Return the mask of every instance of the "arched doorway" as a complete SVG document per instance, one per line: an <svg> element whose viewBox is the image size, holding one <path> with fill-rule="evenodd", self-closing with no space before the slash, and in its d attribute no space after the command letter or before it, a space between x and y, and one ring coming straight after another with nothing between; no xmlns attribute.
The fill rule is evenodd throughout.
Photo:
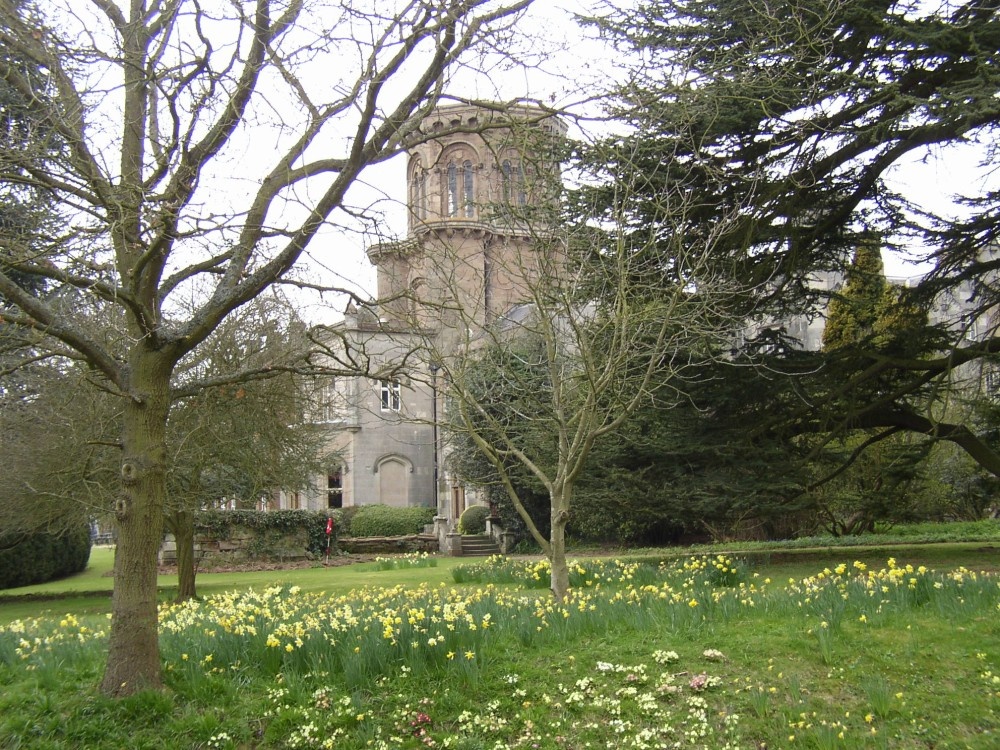
<svg viewBox="0 0 1000 750"><path fill-rule="evenodd" d="M409 505L410 483L411 466L407 460L399 456L388 456L379 461L376 468L379 478L378 482L379 490L379 503L390 506L399 507L405 507Z"/></svg>

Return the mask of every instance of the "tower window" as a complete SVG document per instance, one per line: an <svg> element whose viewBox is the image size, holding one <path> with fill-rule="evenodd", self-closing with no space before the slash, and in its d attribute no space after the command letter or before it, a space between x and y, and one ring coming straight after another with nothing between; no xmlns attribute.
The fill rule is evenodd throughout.
<svg viewBox="0 0 1000 750"><path fill-rule="evenodd" d="M453 162L448 165L447 172L447 180L448 184L447 195L448 204L447 209L448 216L453 217L458 216L459 208L459 201L457 167L455 163Z"/></svg>
<svg viewBox="0 0 1000 750"><path fill-rule="evenodd" d="M427 173L417 162L413 169L410 180L410 205L411 217L415 219L422 220L427 218Z"/></svg>
<svg viewBox="0 0 1000 750"><path fill-rule="evenodd" d="M418 193L418 217L422 219L427 219L427 172L421 171L419 176Z"/></svg>
<svg viewBox="0 0 1000 750"><path fill-rule="evenodd" d="M421 208L419 190L420 177L415 171L410 181L410 209L412 217L418 219L422 218L421 213Z"/></svg>
<svg viewBox="0 0 1000 750"><path fill-rule="evenodd" d="M501 164L503 201L509 205L517 204L522 206L526 204L526 193L524 185L523 174L522 169L520 164L512 164L510 160L506 160Z"/></svg>
<svg viewBox="0 0 1000 750"><path fill-rule="evenodd" d="M474 217L474 172L472 162L467 160L463 165L464 210L464 216L469 217Z"/></svg>
<svg viewBox="0 0 1000 750"><path fill-rule="evenodd" d="M464 160L460 167L454 162L450 162L447 168L447 216L456 217L462 216L470 218L475 216L475 171L471 160Z"/></svg>

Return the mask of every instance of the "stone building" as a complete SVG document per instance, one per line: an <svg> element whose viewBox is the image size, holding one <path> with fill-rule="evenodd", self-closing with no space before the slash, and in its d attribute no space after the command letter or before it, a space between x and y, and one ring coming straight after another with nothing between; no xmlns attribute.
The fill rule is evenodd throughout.
<svg viewBox="0 0 1000 750"><path fill-rule="evenodd" d="M543 263L554 262L551 243L538 235L559 174L553 148L566 133L562 122L538 108L491 109L464 104L436 109L421 125L425 138L410 150L407 168L409 222L404 240L372 246L367 255L377 269L378 303L348 309L342 321L330 329L330 347L355 361L363 358L370 373L390 372L386 377L339 377L327 386L317 421L329 428L330 447L339 457L312 491L281 497L281 507L317 509L368 504L435 507L451 527L468 503L463 486L444 473L440 423L445 407L435 364L469 346L470 337L496 323L523 302Z"/></svg>
<svg viewBox="0 0 1000 750"><path fill-rule="evenodd" d="M436 507L439 516L451 529L470 500L462 484L447 474L440 426L445 408L438 371L441 360L476 344L469 340L524 313L531 285L541 276L542 264L562 262L544 216L560 172L551 147L565 136L564 123L540 109L525 106L506 111L456 104L436 109L421 125L425 138L410 150L406 173L408 226L403 240L371 246L367 255L377 271L378 301L362 307L349 306L342 321L331 328L331 346L356 362L363 359L374 376L338 377L326 386L321 410L314 420L328 429L330 447L337 457L311 491L280 497L280 507L317 509L368 504ZM741 334L748 337L766 327L780 327L804 349L820 349L825 317L820 309L813 314L753 323ZM964 338L976 341L982 321L969 313L971 294L944 295L931 313L932 320L962 327ZM834 294L844 282L839 274L817 274L812 282L817 290ZM889 279L894 284L910 285L919 279Z"/></svg>
<svg viewBox="0 0 1000 750"><path fill-rule="evenodd" d="M319 405L311 420L328 432L328 451L333 458L325 476L315 478L313 490L282 498L281 507L318 509L368 504L381 504L399 507L434 504L434 402L426 379L407 377L404 370L397 367L420 342L419 334L379 319L376 307L356 307L351 305L340 322L332 327L328 346L341 358L347 351L356 362L362 358L371 372L385 371L393 376L367 378L357 375L332 378L324 387L316 400Z"/></svg>

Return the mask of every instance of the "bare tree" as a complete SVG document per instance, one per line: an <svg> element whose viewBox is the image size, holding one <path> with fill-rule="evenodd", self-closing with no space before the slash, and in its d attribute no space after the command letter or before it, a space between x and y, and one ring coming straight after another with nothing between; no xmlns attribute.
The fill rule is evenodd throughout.
<svg viewBox="0 0 1000 750"><path fill-rule="evenodd" d="M121 696L161 684L156 621L156 556L162 535L168 461L166 432L177 363L210 335L226 316L273 284L288 279L306 249L334 219L362 170L397 153L438 98L464 53L505 33L530 1L324 2L301 0L256 0L199 3L186 0L68 1L45 5L46 18L13 0L0 0L0 42L16 59L31 61L46 74L47 98L37 97L38 83L5 64L3 77L24 99L37 105L36 118L57 134L58 152L38 154L6 148L0 160L0 182L32 185L51 195L63 221L43 240L5 232L0 263L0 292L6 325L21 327L37 351L57 352L87 363L95 383L120 397L123 405L121 488L114 507L119 533L109 653L101 690ZM52 301L73 296L92 297L115 309L125 336L118 338L88 329ZM36 275L48 280L48 296L33 295L14 283L14 274ZM231 379L253 374L236 370Z"/></svg>
<svg viewBox="0 0 1000 750"><path fill-rule="evenodd" d="M279 490L296 491L307 487L327 454L324 435L306 419L317 403L317 383L330 377L328 371L306 363L311 351L304 326L288 303L278 295L263 294L227 317L206 341L178 364L167 436L168 453L166 527L175 537L177 554L178 600L195 597L194 521L197 511L227 503L253 508ZM0 381L0 462L6 469L0 477L0 526L8 531L31 531L43 528L56 534L83 521L109 517L118 485L121 444L122 399L95 389L79 363L50 361L43 365L23 368ZM252 376L233 382L232 374L256 369ZM198 384L192 391L184 387L190 381Z"/></svg>
<svg viewBox="0 0 1000 750"><path fill-rule="evenodd" d="M469 183L468 194L494 198L475 207L448 199L457 180L441 186L443 215L424 215L408 244L379 250L383 268L404 269L412 296L408 314L397 303L394 314L412 316L412 329L425 331L426 356L446 397L450 429L471 442L487 457L523 520L552 563L552 591L561 600L569 586L565 532L572 511L575 486L597 442L613 434L638 407L654 398L666 408L684 398L687 378L707 359L717 356L745 320L730 310L745 287L712 252L731 224L723 214L713 226L690 232L689 215L694 208L683 185L663 181L657 222L634 226L629 199L638 187L630 182L607 182L603 167L598 182L616 193L599 216L591 206L585 222L569 224L560 208L558 161L562 145L558 128L545 128L551 113L526 112L508 121L507 140L486 136L478 148L492 152L476 178L492 184ZM550 508L550 534L543 535L518 497L516 478L527 472L547 491ZM631 179L658 181L662 175L633 171ZM595 158L593 164L612 164L621 154L612 159ZM466 216L469 228L454 220Z"/></svg>
<svg viewBox="0 0 1000 750"><path fill-rule="evenodd" d="M329 371L307 364L311 350L305 328L288 301L279 295L264 293L227 317L206 341L177 365L175 393L178 397L170 413L167 433L169 460L166 525L176 542L178 587L177 601L196 597L195 516L199 510L219 507L224 503L259 509L262 500L279 491L293 492L307 488L326 458L325 436L308 418L318 405L319 383L330 378ZM232 373L255 370L253 377L232 381ZM183 386L191 380L198 386L189 391ZM215 386L205 387L212 380L218 380Z"/></svg>

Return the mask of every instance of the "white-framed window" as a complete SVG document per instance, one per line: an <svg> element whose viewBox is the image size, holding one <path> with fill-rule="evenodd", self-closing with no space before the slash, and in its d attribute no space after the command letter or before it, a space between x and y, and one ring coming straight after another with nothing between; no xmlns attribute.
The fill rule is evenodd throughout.
<svg viewBox="0 0 1000 750"><path fill-rule="evenodd" d="M1000 370L990 364L986 364L985 377L985 381L986 395L994 399L1000 399Z"/></svg>
<svg viewBox="0 0 1000 750"><path fill-rule="evenodd" d="M335 378L321 386L319 394L319 402L317 411L320 422L332 422L336 420L339 415L337 408L338 404L336 382Z"/></svg>
<svg viewBox="0 0 1000 750"><path fill-rule="evenodd" d="M380 399L381 411L386 412L399 412L401 408L401 388L399 383L382 379L380 382Z"/></svg>

